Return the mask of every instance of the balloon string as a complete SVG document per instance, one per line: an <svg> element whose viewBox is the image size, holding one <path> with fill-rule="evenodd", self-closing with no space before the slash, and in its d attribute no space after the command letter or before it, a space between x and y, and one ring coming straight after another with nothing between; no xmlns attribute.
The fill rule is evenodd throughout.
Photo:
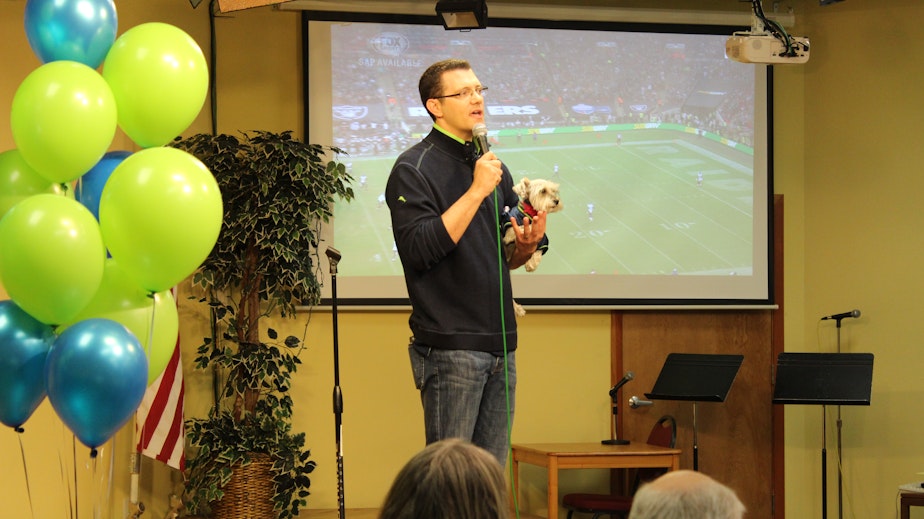
<svg viewBox="0 0 924 519"><path fill-rule="evenodd" d="M91 456L89 461L90 475L90 480L94 483L94 487L92 494L92 511L94 519L100 519L100 496L98 482L98 469L98 456L97 458L98 451L94 447L91 451Z"/></svg>
<svg viewBox="0 0 924 519"><path fill-rule="evenodd" d="M115 437L113 437L112 442L112 448L110 449L109 466L108 475L106 483L105 502L110 505L112 501L112 494L114 475L114 465L116 448L115 447Z"/></svg>
<svg viewBox="0 0 924 519"><path fill-rule="evenodd" d="M157 295L154 291L147 295L154 301L151 308L151 318L147 336L147 341L144 347L148 361L148 369L150 374L150 363L152 350L153 338L155 327L155 321L157 302ZM132 452L136 452L137 447L144 436L146 432L147 421L146 420L142 423L140 428L137 427L137 408L135 412L136 434L133 438Z"/></svg>
<svg viewBox="0 0 924 519"><path fill-rule="evenodd" d="M66 510L69 508L69 517L73 518L74 516L73 497L71 491L70 479L68 478L67 471L68 473L65 460L65 450L67 435L65 434L63 441L59 445L59 463L61 471L62 482L65 488L67 501ZM66 433L66 429L62 424L62 430Z"/></svg>
<svg viewBox="0 0 924 519"><path fill-rule="evenodd" d="M77 462L76 441L76 435L71 435L72 441L71 451L73 462L73 479L74 487L72 513L72 517L76 517L79 516L79 503L78 480Z"/></svg>
<svg viewBox="0 0 924 519"><path fill-rule="evenodd" d="M22 439L22 433L19 436L19 441L21 452L23 468L27 492L27 496L30 509L30 513L33 518L35 518L33 501L30 486L25 453L24 447ZM24 432L21 427L16 427L15 429L18 434Z"/></svg>
<svg viewBox="0 0 924 519"><path fill-rule="evenodd" d="M154 331L155 327L155 319L157 303L157 294L152 292L148 297L151 297L153 302L151 310L151 317L147 340L145 348L148 358L150 365L151 347L152 349Z"/></svg>

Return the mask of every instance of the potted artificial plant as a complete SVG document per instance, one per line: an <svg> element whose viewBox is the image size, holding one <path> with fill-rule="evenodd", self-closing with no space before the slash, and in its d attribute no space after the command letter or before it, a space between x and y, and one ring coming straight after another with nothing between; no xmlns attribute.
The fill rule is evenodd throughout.
<svg viewBox="0 0 924 519"><path fill-rule="evenodd" d="M199 348L195 362L197 368L213 368L216 377L215 404L206 418L186 420L186 433L189 446L186 507L195 514L210 510L221 517L252 517L228 510L237 506L256 507L261 516L294 517L306 503L311 472L315 466L305 445L305 434L291 431L292 400L288 393L304 341L293 335L280 340L276 331L260 324L263 317L294 317L297 305L314 305L320 301L319 233L321 224L331 219L334 199L352 200L351 179L343 164L325 157L343 152L339 148L304 143L292 138L291 132L278 133L255 131L238 136L199 134L171 143L197 157L211 170L220 187L224 206L223 225L215 246L191 281L205 292L201 301L210 307L212 333ZM247 492L237 505L235 495L242 484ZM265 499L254 485L267 484ZM263 473L246 477L247 470L259 470Z"/></svg>

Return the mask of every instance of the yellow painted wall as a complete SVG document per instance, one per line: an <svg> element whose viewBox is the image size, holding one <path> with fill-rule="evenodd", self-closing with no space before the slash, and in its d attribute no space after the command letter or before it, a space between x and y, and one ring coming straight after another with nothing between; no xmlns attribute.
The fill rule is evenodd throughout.
<svg viewBox="0 0 924 519"><path fill-rule="evenodd" d="M794 0L797 24L792 32L812 38L812 57L806 66L775 66L775 192L785 195L785 340L787 351L837 351L836 330L830 321L818 322L821 315L861 308L862 318L842 322L841 351L872 352L876 356L871 407L843 407L844 517L866 519L895 517L896 485L919 479L924 466L918 405L922 398L922 327L920 295L924 273L918 264L924 248L922 207L924 147L919 144L924 112L924 32L920 27L924 5L916 0L848 0L821 8L814 0ZM394 312L341 312L339 331L347 507L377 507L398 467L423 444L420 408L406 362L406 313ZM605 312L533 312L522 323L515 441L594 440L608 436L609 318ZM127 454L131 449L131 429L122 430L94 466L45 403L27 423L24 435L0 429L0 488L6 517L64 517L75 507L85 516L97 508L120 517L128 491ZM226 15L218 20L219 131L294 129L302 135L298 14L261 8ZM313 474L309 508L333 508L336 504L335 446L332 404L332 326L329 311L311 314L304 363L296 383L296 428L306 431L318 468ZM786 516L795 519L821 515L821 409L815 406L786 406ZM24 77L39 64L28 45L22 28L23 0L0 0L0 64L0 118L7 120L13 93ZM204 5L194 11L185 0L152 0L119 4L119 32L148 20L177 24L208 50L208 16ZM204 325L195 307L181 296L181 329L186 366L188 415L203 415L208 404L208 375L194 371L190 363ZM141 494L151 518L164 516L167 495L179 480L175 472L145 461ZM829 514L838 513L834 410L828 409ZM541 510L541 476L525 471L523 476L531 483L523 507ZM569 475L562 483L565 491L600 482L592 476ZM308 315L276 326L282 333L302 334ZM700 9L746 9L746 2L697 2ZM0 123L0 150L13 147L8 125ZM189 133L210 130L206 106ZM130 141L119 135L112 149L133 149ZM669 0L657 7L690 8L689 2ZM914 509L911 517L924 518L924 510ZM640 2L607 2L637 7Z"/></svg>
<svg viewBox="0 0 924 519"><path fill-rule="evenodd" d="M837 351L837 332L831 322L818 323L819 316L860 308L861 319L844 321L841 331L841 351L875 353L871 407L843 407L844 516L870 518L895 516L896 485L924 478L921 441L922 351L921 289L924 285L924 274L919 266L924 248L920 235L924 215L920 203L924 182L921 172L924 150L920 144L921 124L924 119L924 33L915 21L924 15L924 5L914 0L889 1L851 0L824 8L807 1L806 32L812 34L814 55L804 71L804 210L803 215L804 323L795 329L787 348L792 350ZM805 415L787 422L788 461L801 453L802 464L790 463L787 473L807 478L812 496L820 494L821 410L810 409L788 413ZM827 418L828 445L836 444L836 411ZM836 510L836 489L831 489L829 510ZM924 517L924 510L914 509L912 517ZM832 465L828 480L837 473Z"/></svg>

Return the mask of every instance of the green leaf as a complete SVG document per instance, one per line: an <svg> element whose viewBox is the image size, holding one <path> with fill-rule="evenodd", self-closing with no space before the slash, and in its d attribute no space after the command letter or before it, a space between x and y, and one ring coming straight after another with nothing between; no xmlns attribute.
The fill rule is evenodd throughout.
<svg viewBox="0 0 924 519"><path fill-rule="evenodd" d="M351 178L342 163L328 158L346 155L340 148L305 143L293 138L291 130L278 133L255 130L238 136L199 134L174 141L171 145L194 155L210 169L221 190L224 214L220 234L213 249L192 277L193 284L206 290L207 296L200 299L209 309L211 333L197 349L195 364L198 369L214 369L220 399L205 418L187 420L188 458L187 506L194 514L224 494L220 488L228 482L239 463L249 463L252 453L267 453L273 457L274 507L282 518L294 517L306 504L311 473L316 466L305 446L305 433L292 433L291 419L293 402L289 393L291 377L301 361L297 356L305 346L303 339L289 335L278 345L279 334L272 328L261 329L261 319L268 316L295 317L298 306L318 304L321 295L319 238L322 223L331 220L335 199L352 200ZM262 342L261 333L269 340Z"/></svg>

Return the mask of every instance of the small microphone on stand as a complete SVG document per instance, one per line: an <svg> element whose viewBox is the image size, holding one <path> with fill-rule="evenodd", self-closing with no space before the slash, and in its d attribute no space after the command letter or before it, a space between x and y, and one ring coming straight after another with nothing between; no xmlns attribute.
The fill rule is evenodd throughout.
<svg viewBox="0 0 924 519"><path fill-rule="evenodd" d="M325 253L329 260L332 275L336 275L337 271L337 265L342 256L340 252L336 249L330 246L328 246Z"/></svg>
<svg viewBox="0 0 924 519"><path fill-rule="evenodd" d="M602 440L601 443L605 445L621 445L630 444L629 440L621 439L617 439L618 421L618 402L617 393L622 386L634 379L634 373L631 371L627 371L623 377L617 382L609 392L612 402L613 426L613 433L611 439Z"/></svg>
<svg viewBox="0 0 924 519"><path fill-rule="evenodd" d="M854 310L847 312L840 313L822 317L821 320L835 320L839 321L846 318L859 318L861 314L860 310L854 308Z"/></svg>
<svg viewBox="0 0 924 519"><path fill-rule="evenodd" d="M610 397L614 399L616 398L616 394L621 387L630 381L634 379L634 373L631 371L627 371L623 377L617 382L609 392Z"/></svg>

